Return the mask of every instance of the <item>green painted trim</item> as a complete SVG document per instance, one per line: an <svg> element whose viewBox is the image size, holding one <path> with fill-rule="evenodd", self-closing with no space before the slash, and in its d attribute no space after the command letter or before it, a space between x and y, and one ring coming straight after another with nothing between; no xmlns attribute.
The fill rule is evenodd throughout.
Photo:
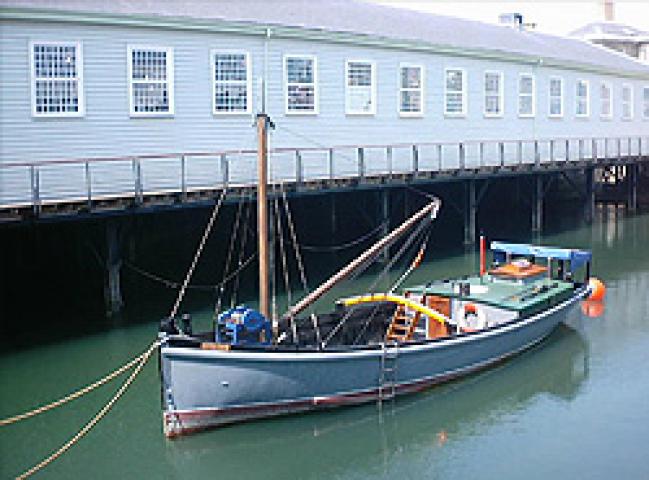
<svg viewBox="0 0 649 480"><path fill-rule="evenodd" d="M495 60L504 62L553 68L634 79L649 80L649 67L646 72L622 71L589 63L573 62L547 57L539 57L494 49L476 48L470 49L421 41L406 40L363 34L285 26L269 24L265 25L248 22L237 22L215 19L205 20L182 17L170 17L135 15L124 15L54 10L42 10L0 7L0 19L27 21L62 22L84 24L160 28L218 33L232 33L253 36L265 36L270 28L272 37L313 41L318 41L421 52L486 60Z"/></svg>

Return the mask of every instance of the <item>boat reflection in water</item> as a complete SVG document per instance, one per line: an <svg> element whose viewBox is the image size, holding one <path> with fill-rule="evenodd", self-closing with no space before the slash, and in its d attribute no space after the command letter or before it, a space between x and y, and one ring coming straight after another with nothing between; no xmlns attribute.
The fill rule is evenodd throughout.
<svg viewBox="0 0 649 480"><path fill-rule="evenodd" d="M168 461L179 477L198 478L218 473L219 478L264 478L272 471L274 478L325 478L336 475L353 478L385 474L395 468L395 463L414 468L410 463L424 462L424 470L434 469L436 462L448 462L446 447L456 446L487 433L489 429L510 422L509 417L530 408L538 400L548 395L555 401L570 402L575 399L588 376L588 345L579 332L565 325L560 325L543 343L499 366L414 396L403 397L379 407L375 404L268 420L228 427L192 437L182 438L166 444Z"/></svg>

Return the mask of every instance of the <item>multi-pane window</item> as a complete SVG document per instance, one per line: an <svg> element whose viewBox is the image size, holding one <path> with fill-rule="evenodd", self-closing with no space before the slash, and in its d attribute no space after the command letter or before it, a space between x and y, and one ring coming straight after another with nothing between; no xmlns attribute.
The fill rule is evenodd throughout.
<svg viewBox="0 0 649 480"><path fill-rule="evenodd" d="M247 53L239 52L212 52L213 110L214 114L229 113L249 113L251 109L251 79L249 57Z"/></svg>
<svg viewBox="0 0 649 480"><path fill-rule="evenodd" d="M535 80L533 74L520 74L519 78L518 99L518 114L522 117L533 117L535 114Z"/></svg>
<svg viewBox="0 0 649 480"><path fill-rule="evenodd" d="M649 86L647 87L643 87L643 119L649 119Z"/></svg>
<svg viewBox="0 0 649 480"><path fill-rule="evenodd" d="M549 117L559 117L563 116L563 82L562 78L555 77L551 77L549 85Z"/></svg>
<svg viewBox="0 0 649 480"><path fill-rule="evenodd" d="M173 90L173 49L164 47L128 46L128 73L130 96L130 115L135 116L147 116L168 115L174 113Z"/></svg>
<svg viewBox="0 0 649 480"><path fill-rule="evenodd" d="M445 70L445 114L451 116L458 116L465 115L467 110L466 93L466 75L464 70L460 69L454 69L450 68Z"/></svg>
<svg viewBox="0 0 649 480"><path fill-rule="evenodd" d="M34 42L30 46L32 77L32 112L34 116L46 116L50 117L63 116L80 116L84 114L83 95L82 62L82 52L80 43Z"/></svg>
<svg viewBox="0 0 649 480"><path fill-rule="evenodd" d="M400 66L399 85L399 113L403 116L417 116L423 114L423 87L424 77L423 66L419 65L409 65L403 64Z"/></svg>
<svg viewBox="0 0 649 480"><path fill-rule="evenodd" d="M316 58L313 56L303 56L292 55L284 57L286 108L286 113L294 113L313 114L317 113L318 108L317 93L317 69Z"/></svg>
<svg viewBox="0 0 649 480"><path fill-rule="evenodd" d="M633 118L633 91L631 85L622 85L622 98L621 103L622 115L622 119L629 120Z"/></svg>
<svg viewBox="0 0 649 480"><path fill-rule="evenodd" d="M601 103L600 112L601 117L608 118L612 118L612 93L610 84L606 83L602 83L600 90L600 99Z"/></svg>
<svg viewBox="0 0 649 480"><path fill-rule="evenodd" d="M485 72L484 79L484 115L490 117L499 117L503 115L503 74L500 72Z"/></svg>
<svg viewBox="0 0 649 480"><path fill-rule="evenodd" d="M576 82L575 101L575 112L576 116L583 117L589 116L589 86L587 80L579 80Z"/></svg>
<svg viewBox="0 0 649 480"><path fill-rule="evenodd" d="M375 65L373 62L360 60L350 60L346 62L346 114L374 114L376 111L376 90Z"/></svg>

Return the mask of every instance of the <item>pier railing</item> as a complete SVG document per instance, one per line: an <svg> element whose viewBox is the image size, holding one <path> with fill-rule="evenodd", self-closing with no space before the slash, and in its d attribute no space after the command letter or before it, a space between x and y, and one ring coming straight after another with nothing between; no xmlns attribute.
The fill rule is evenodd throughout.
<svg viewBox="0 0 649 480"><path fill-rule="evenodd" d="M440 174L481 173L496 174L501 171L545 169L550 168L562 169L578 165L637 161L649 158L649 136L564 138L513 140L483 140L376 145L343 145L331 147L278 147L270 151L269 177L271 182L299 185L314 184L350 180L357 182L388 181L396 177L429 178ZM256 150L227 150L211 152L189 152L118 157L89 158L26 162L0 163L0 211L32 209L36 215L44 205L72 204L91 209L96 202L125 201L139 204L150 198L170 195L183 202L197 193L218 190L227 187L252 187L256 182Z"/></svg>

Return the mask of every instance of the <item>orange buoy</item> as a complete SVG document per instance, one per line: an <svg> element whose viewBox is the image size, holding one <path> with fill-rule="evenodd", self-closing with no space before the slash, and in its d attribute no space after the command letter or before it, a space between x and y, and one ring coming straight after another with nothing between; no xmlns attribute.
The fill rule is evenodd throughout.
<svg viewBox="0 0 649 480"><path fill-rule="evenodd" d="M606 288L603 282L595 277L591 277L588 282L589 288L591 292L587 300L599 301L603 300L604 296L605 296Z"/></svg>

